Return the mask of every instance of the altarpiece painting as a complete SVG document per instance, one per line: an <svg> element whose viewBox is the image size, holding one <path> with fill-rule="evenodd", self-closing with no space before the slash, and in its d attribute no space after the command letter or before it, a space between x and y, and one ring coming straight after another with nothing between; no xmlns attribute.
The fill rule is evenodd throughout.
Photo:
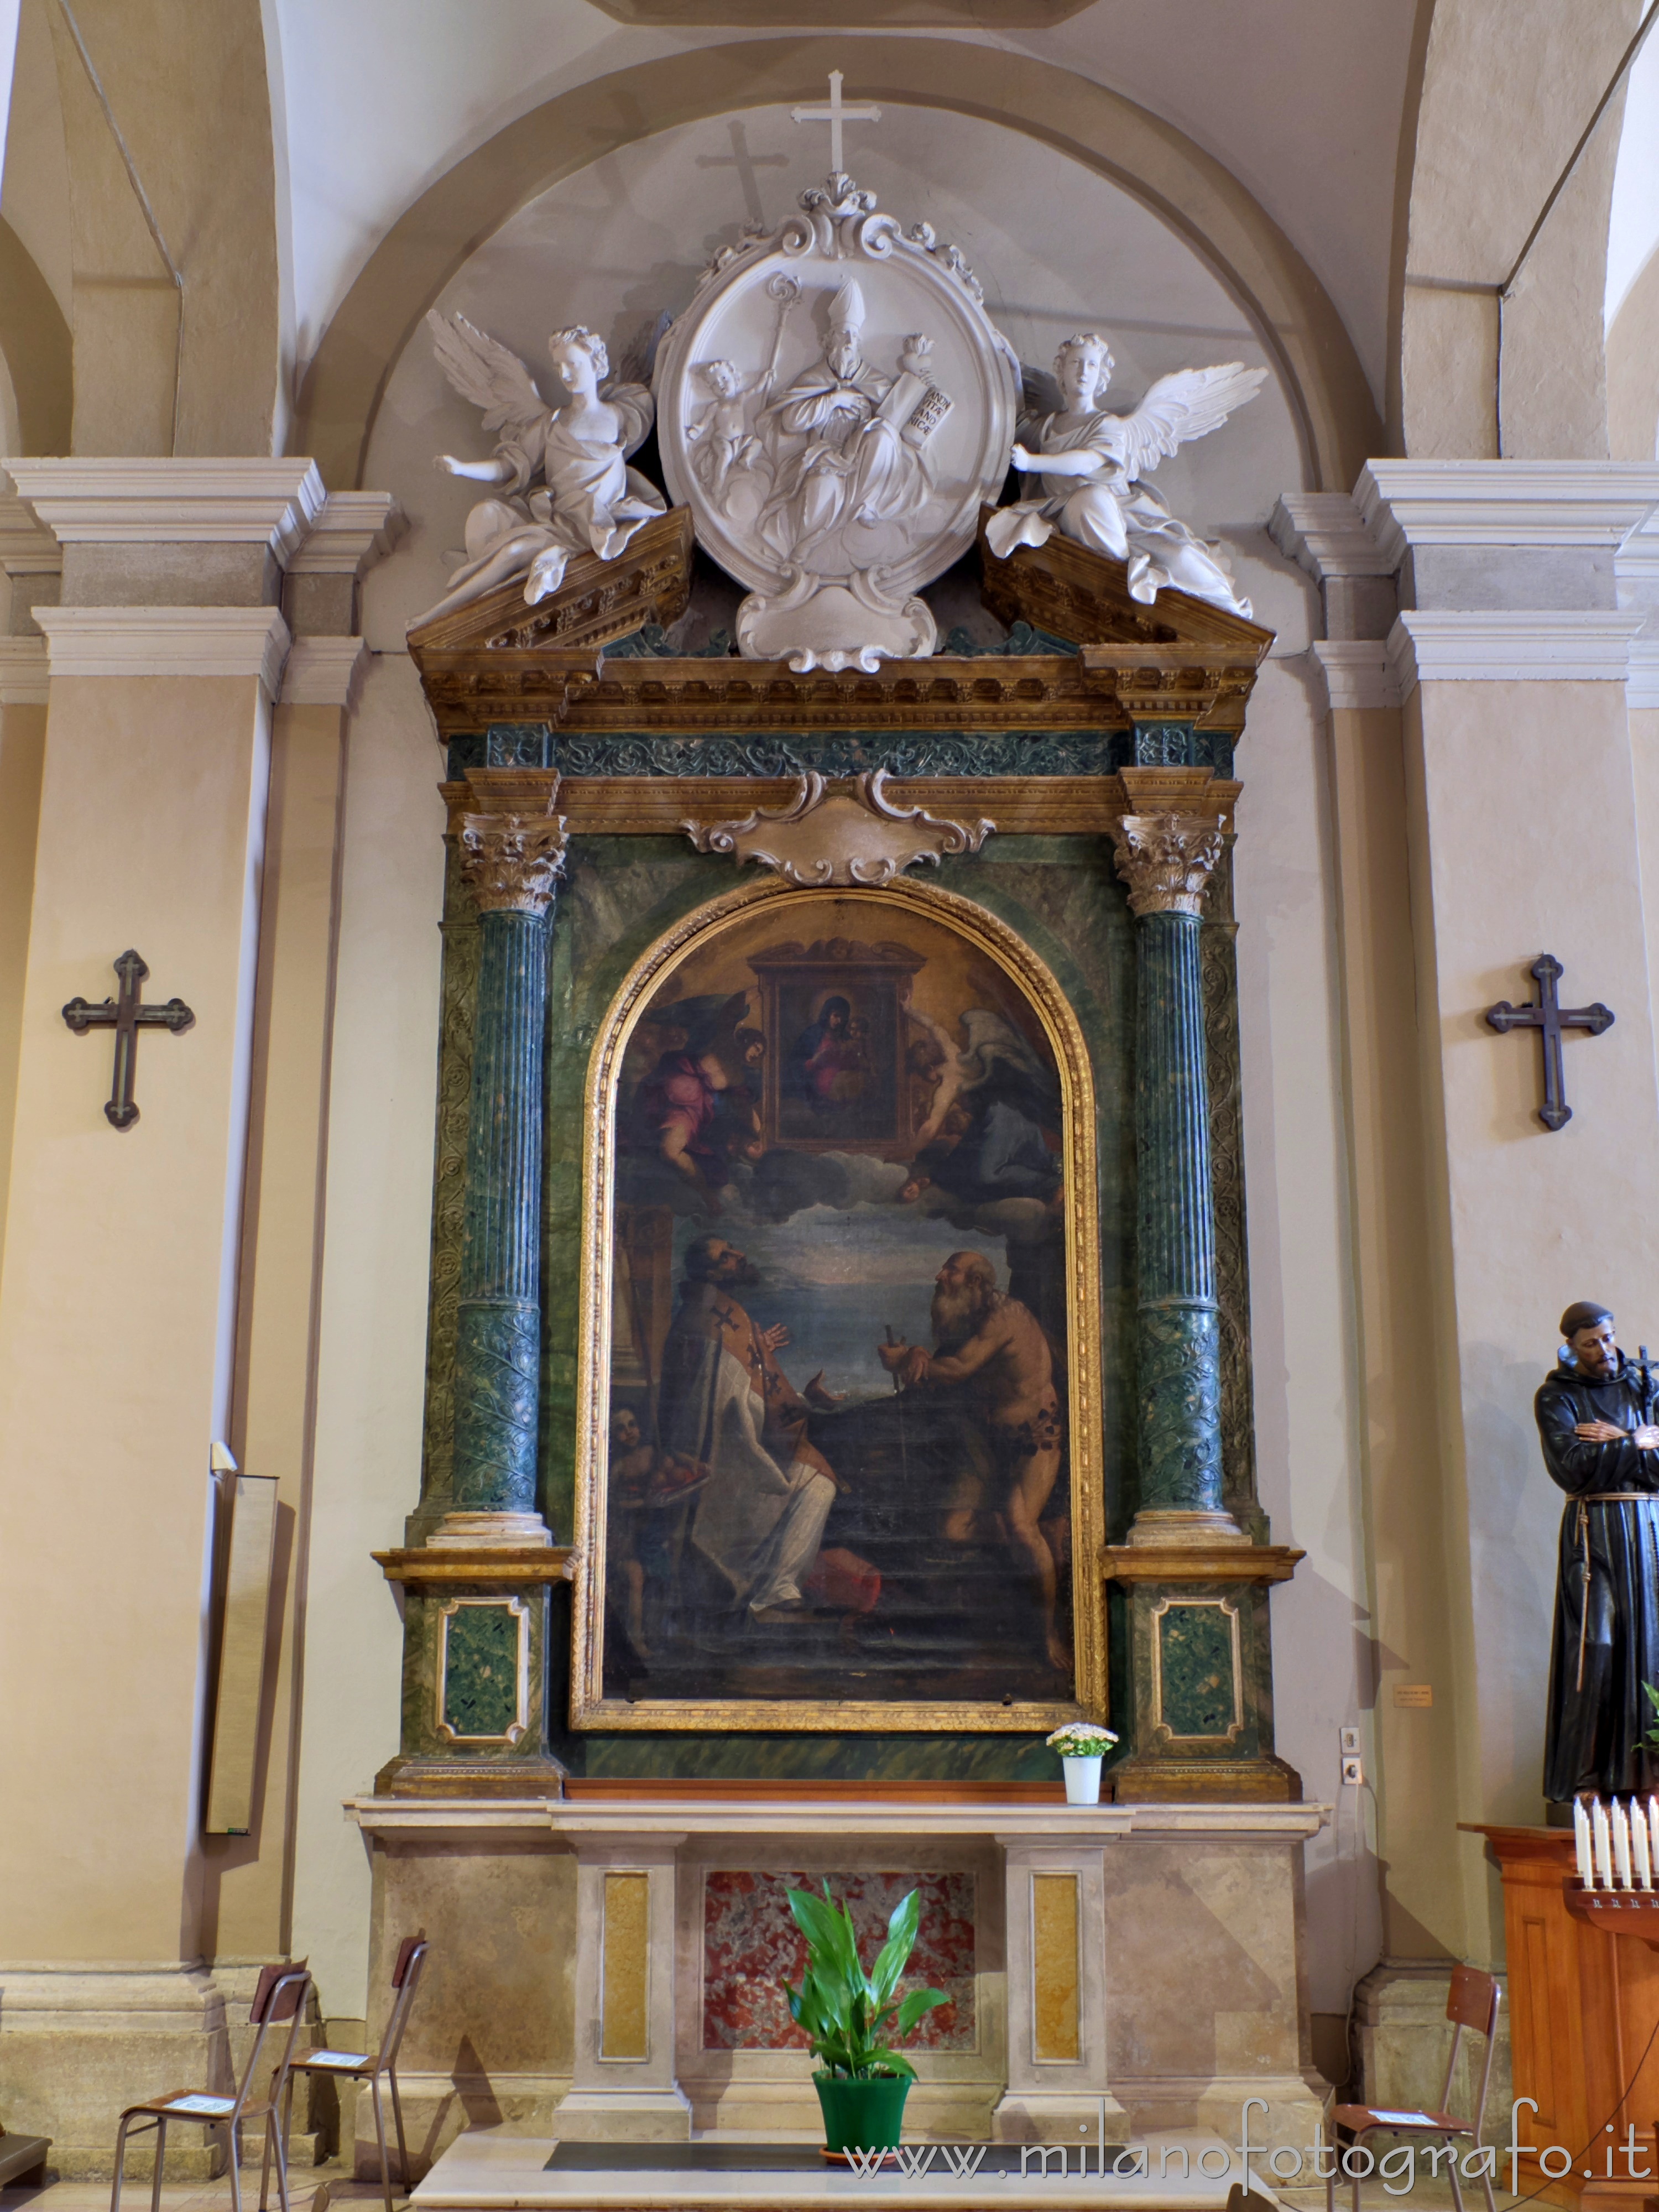
<svg viewBox="0 0 1659 2212"><path fill-rule="evenodd" d="M1099 1347L1076 1287L1097 1261L1091 1078L1079 1027L1054 981L1013 933L963 898L907 884L886 890L737 896L693 915L637 961L593 1049L578 1506L589 1574L579 1632L576 1720L612 1727L1032 1728L1100 1692L1101 1654L1074 1577L1100 1541Z"/></svg>

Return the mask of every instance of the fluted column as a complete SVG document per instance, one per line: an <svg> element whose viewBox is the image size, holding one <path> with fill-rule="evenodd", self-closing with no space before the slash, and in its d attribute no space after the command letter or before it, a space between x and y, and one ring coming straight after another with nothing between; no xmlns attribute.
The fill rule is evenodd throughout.
<svg viewBox="0 0 1659 2212"><path fill-rule="evenodd" d="M467 811L458 823L463 872L480 910L481 953L476 1009L454 1377L453 1507L430 1540L436 1545L545 1544L551 1540L536 1506L539 1340L539 1234L543 1146L543 1060L546 994L548 915L564 852L564 824L548 794L544 811Z"/></svg>
<svg viewBox="0 0 1659 2212"><path fill-rule="evenodd" d="M1162 810L1126 816L1113 830L1116 861L1137 920L1138 1404L1139 1506L1130 1541L1144 1544L1243 1539L1222 1505L1220 1348L1200 939L1203 888L1221 855L1222 824L1214 815Z"/></svg>

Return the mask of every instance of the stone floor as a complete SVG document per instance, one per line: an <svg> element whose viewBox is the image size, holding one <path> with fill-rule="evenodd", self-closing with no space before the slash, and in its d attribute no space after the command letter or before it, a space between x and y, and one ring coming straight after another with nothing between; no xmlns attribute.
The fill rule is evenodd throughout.
<svg viewBox="0 0 1659 2212"><path fill-rule="evenodd" d="M368 2212L383 2203L380 2183L352 2180L338 2163L291 2172L289 2192L290 2212L328 2212L349 2206L350 2212ZM100 2181L50 2181L40 2188L0 2187L0 2212L109 2212L111 2184ZM233 2212L233 2199L228 2177L210 2183L164 2183L161 2193L162 2212ZM123 2212L149 2212L151 2192L148 2180L134 2180L123 2188ZM257 2164L242 2168L243 2212L258 2212L258 2172ZM394 2189L393 2207L402 2208L407 2201L402 2191ZM273 2185L270 2203L276 2204Z"/></svg>

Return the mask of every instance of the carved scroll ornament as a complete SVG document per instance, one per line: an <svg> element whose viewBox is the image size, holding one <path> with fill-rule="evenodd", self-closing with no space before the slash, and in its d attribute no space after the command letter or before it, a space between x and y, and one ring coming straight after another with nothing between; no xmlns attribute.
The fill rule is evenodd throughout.
<svg viewBox="0 0 1659 2212"><path fill-rule="evenodd" d="M538 916L545 914L562 866L567 841L565 817L556 815L532 815L507 812L466 812L461 817L459 833L463 876L472 888L480 912L512 911Z"/></svg>
<svg viewBox="0 0 1659 2212"><path fill-rule="evenodd" d="M1128 886L1131 911L1138 917L1166 912L1198 916L1207 880L1222 856L1224 821L1221 817L1170 812L1126 816L1111 826L1117 872Z"/></svg>
<svg viewBox="0 0 1659 2212"><path fill-rule="evenodd" d="M937 863L944 856L978 851L997 824L985 817L971 823L935 817L920 806L898 807L884 797L886 770L877 769L835 784L816 771L800 776L797 799L783 809L754 809L744 818L708 823L688 819L681 825L698 851L729 854L741 865L750 860L775 870L787 884L801 888L884 885L917 862Z"/></svg>

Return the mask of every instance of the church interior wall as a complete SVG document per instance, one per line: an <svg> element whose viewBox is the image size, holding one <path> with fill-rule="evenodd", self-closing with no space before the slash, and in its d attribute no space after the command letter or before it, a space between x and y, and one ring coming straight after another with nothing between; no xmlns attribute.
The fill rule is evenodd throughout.
<svg viewBox="0 0 1659 2212"><path fill-rule="evenodd" d="M412 666L402 654L375 658L352 729L345 809L330 1106L325 1245L319 1315L311 1554L307 1596L295 1840L293 1940L296 1955L309 1953L328 2014L362 2018L367 2008L369 1881L362 1840L341 1818L341 1800L366 1785L397 1742L402 1643L398 1602L369 1554L396 1544L417 1500L424 1378L436 1066L444 813L435 789L441 762Z"/></svg>
<svg viewBox="0 0 1659 2212"><path fill-rule="evenodd" d="M1659 1107L1659 709L1632 712L1618 683L1424 681L1401 709L1328 710L1309 648L1323 625L1311 582L1267 538L1274 500L1287 491L1343 491L1384 450L1380 411L1391 349L1401 443L1412 458L1653 459L1659 434L1659 252L1640 263L1615 306L1608 224L1630 131L1616 99L1500 318L1494 294L1640 13L1637 0L1434 0L1346 28L1262 0L1304 45L1294 69L1271 69L1288 30L1252 49L1245 98L1222 40L1196 46L1186 83L1167 79L1167 46L1201 0L1134 29L1109 75L1082 23L835 40L622 26L582 0L505 0L488 41L446 15L429 40L399 41L392 0L341 11L295 0L76 0L158 217L187 268L180 307L58 10L22 0L0 246L27 279L22 309L0 298L0 448L77 454L320 453L336 488L393 493L410 520L362 592L368 676L353 712L280 707L256 993L246 961L264 712L252 679L56 682L48 715L0 660L0 1361L33 1386L7 1456L51 1471L12 1540L39 1563L14 1657L44 1687L9 1747L46 1785L0 1838L0 1891L27 1903L10 1955L64 1961L216 1957L226 1986L253 1956L307 1955L331 2021L368 2023L395 1923L459 1931L465 1851L406 1855L364 1838L341 1801L368 1788L398 1737L401 1600L370 1557L416 1508L426 1361L443 907L442 770L405 623L440 593L476 489L432 471L433 452L483 450L433 359L422 313L463 313L543 369L547 329L586 321L614 341L648 341L728 240L799 182L800 135L786 118L830 65L874 93L886 116L855 168L907 220L922 216L961 246L1023 359L1097 321L1110 333L1124 392L1220 356L1270 371L1228 434L1160 470L1159 488L1208 537L1276 634L1242 744L1235 872L1258 1483L1274 1538L1308 1554L1273 1600L1278 1749L1336 1816L1306 1847L1306 2004L1328 2073L1343 2057L1354 1981L1380 1956L1421 1977L1451 1958L1503 1963L1501 1901L1479 1841L1451 1820L1534 1822L1557 1494L1538 1459L1528 1409L1549 1319L1587 1288L1634 1316L1649 1291ZM465 1947L477 1980L434 1985L423 2062L447 2131L472 2114L469 2097L538 2124L568 2077L574 1866L545 1850L490 1846ZM283 1472L282 1600L258 1841L194 1839L209 1522L198 1431ZM141 1128L117 1146L79 1040L58 1079L19 1088L21 1054L128 936L141 899L145 952L164 994L188 945L198 1016L189 1064L165 1037L146 1041ZM1543 1140L1532 1039L1492 1040L1479 1015L1525 994L1516 949L1549 945L1568 966L1562 995L1617 1010L1612 1031L1566 1043L1595 1107ZM1509 545L1419 549L1406 589L1445 607L1611 603L1602 556ZM264 599L263 556L143 549L78 554L69 596ZM89 878L82 860L86 789L152 827L148 860ZM76 1250L89 1237L149 1287L138 1312L87 1304ZM1364 40L1374 96L1340 155L1322 87L1349 82L1338 43ZM87 1388L88 1347L118 1329L121 1370L172 1384L113 1404ZM535 2057L533 2090L502 2080L483 1994L508 1987L502 2048ZM74 1748L113 1674L126 1686L94 1771ZM1374 1791L1340 1790L1337 1730L1358 1723ZM385 59L383 96L353 132L356 56ZM237 1355L228 1358L225 1257L241 1235ZM1415 123L1393 153L1415 35L1423 59ZM688 635L725 622L733 596L701 586ZM245 1212L238 1134L251 1073L254 1138ZM1432 1709L1396 1708L1395 1686L1432 1682ZM1590 1214L1617 1158L1620 1204ZM130 1174L142 1158L150 1193L135 1215Z"/></svg>

